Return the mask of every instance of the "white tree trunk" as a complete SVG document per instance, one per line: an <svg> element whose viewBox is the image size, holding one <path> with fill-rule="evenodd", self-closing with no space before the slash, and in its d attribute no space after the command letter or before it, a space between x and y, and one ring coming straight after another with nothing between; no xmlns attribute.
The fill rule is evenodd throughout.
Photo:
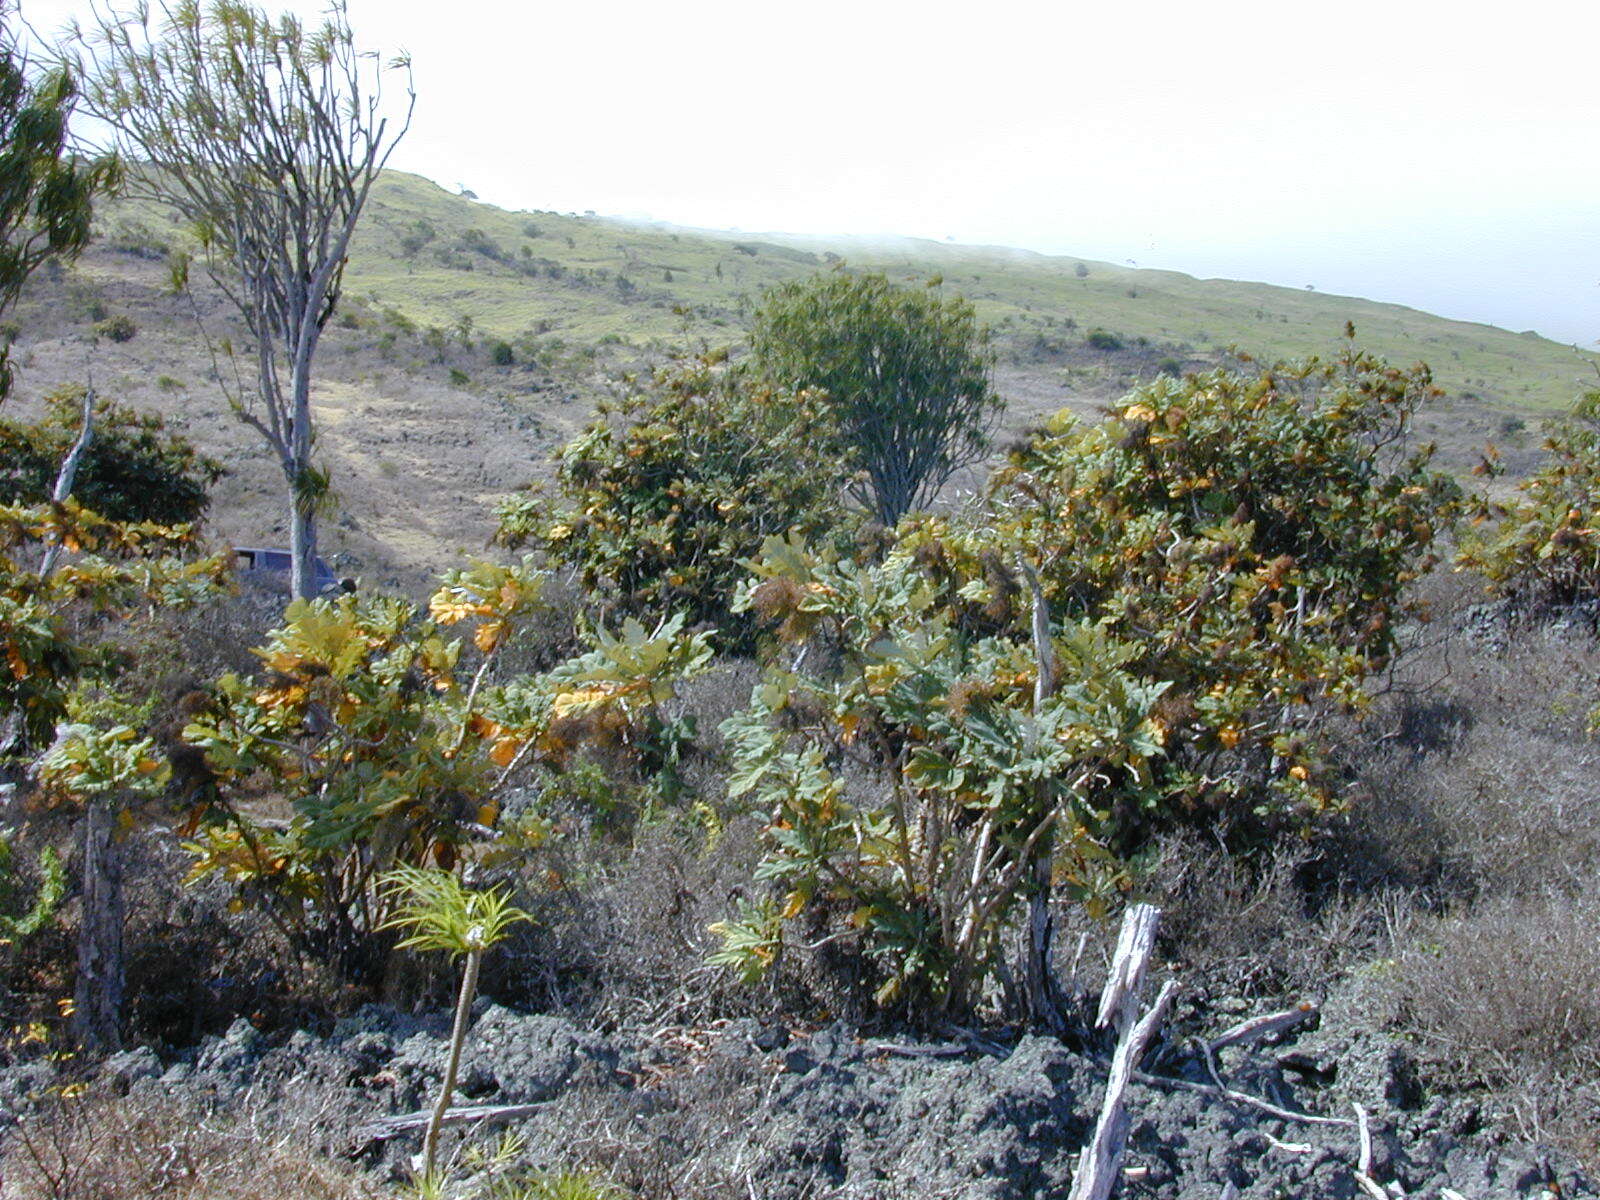
<svg viewBox="0 0 1600 1200"><path fill-rule="evenodd" d="M289 467L290 478L291 522L290 544L292 568L291 588L293 596L299 600L316 597L317 520L315 499L305 491L306 473L311 469L312 433L312 417L310 401L310 368L314 346L313 342L302 347L293 365L291 385L292 389L293 421L290 431L291 457Z"/></svg>

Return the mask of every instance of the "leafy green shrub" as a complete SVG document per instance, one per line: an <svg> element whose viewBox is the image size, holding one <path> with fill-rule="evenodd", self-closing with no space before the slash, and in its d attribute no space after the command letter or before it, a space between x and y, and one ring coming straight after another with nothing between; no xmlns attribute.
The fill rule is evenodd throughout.
<svg viewBox="0 0 1600 1200"><path fill-rule="evenodd" d="M117 343L124 343L133 339L137 333L137 327L133 320L125 315L117 314L98 321L93 325L95 335Z"/></svg>
<svg viewBox="0 0 1600 1200"><path fill-rule="evenodd" d="M451 383L456 386L467 386L471 381L470 376L465 372L457 368L451 368L449 372L449 379Z"/></svg>
<svg viewBox="0 0 1600 1200"><path fill-rule="evenodd" d="M811 393L789 394L758 383L714 353L677 361L658 372L650 386L601 405L598 420L563 449L552 484L512 497L501 506L498 540L510 546L537 546L553 564L573 569L605 619L630 614L652 622L679 610L693 623L712 623L724 631L723 649L746 643L750 625L728 612L733 589L744 574L739 561L755 553L767 535L792 531L818 537L838 523L834 499L842 483L833 427L821 398Z"/></svg>
<svg viewBox="0 0 1600 1200"><path fill-rule="evenodd" d="M1529 605L1564 605L1600 597L1600 389L1586 393L1570 414L1553 424L1546 442L1547 462L1518 488L1519 497L1503 504L1483 500L1476 509L1472 531L1464 539L1457 565L1481 571L1495 594Z"/></svg>
<svg viewBox="0 0 1600 1200"><path fill-rule="evenodd" d="M960 296L942 297L937 277L921 288L900 287L881 274L851 275L835 270L768 289L753 319L751 339L754 358L763 376L783 388L818 390L825 395L843 438L843 447L862 474L851 483L851 492L884 526L892 526L908 511L926 506L956 471L979 460L988 451L990 432L1005 404L990 382L993 360L988 329L979 325L972 305Z"/></svg>
<svg viewBox="0 0 1600 1200"><path fill-rule="evenodd" d="M1438 394L1425 367L1395 369L1350 346L1337 359L1157 379L1127 396L1108 421L1087 427L1066 416L1012 455L991 481L988 516L980 522L935 522L908 533L946 585L963 598L969 628L1006 628L1022 618L1015 601L1020 586L994 547L1011 546L1035 565L1057 619L1093 621L1142 650L1128 667L1140 678L1169 685L1157 715L1165 728L1168 751L1161 776L1165 817L1215 813L1247 825L1305 816L1336 804L1338 789L1315 736L1332 708L1360 710L1367 702L1366 682L1393 661L1406 584L1434 564L1432 542L1458 511L1460 488L1430 466L1432 447L1411 448L1407 437L1417 408ZM1126 849L1149 833L1143 818L1130 820L1120 840Z"/></svg>
<svg viewBox="0 0 1600 1200"><path fill-rule="evenodd" d="M1150 714L1165 685L1139 683L1124 669L1139 653L1084 623L981 638L962 631L953 597L932 584L914 549L896 548L880 564L863 566L774 538L755 567L757 579L741 593L741 604L776 624L783 640L813 647L807 669L774 667L755 691L751 709L723 725L735 763L728 790L769 816L768 853L756 877L774 882L782 899L757 901L717 928L725 944L714 960L757 978L783 953L785 922L855 947L871 966L879 1004L899 1004L915 1016L967 1013L998 960L1000 934L1024 898L1046 899L1052 861L1063 862L1089 900L1107 826L1122 807L1152 800L1150 761L1160 754L1161 730ZM865 767L871 783L848 781Z"/></svg>
<svg viewBox="0 0 1600 1200"><path fill-rule="evenodd" d="M207 510L209 488L226 473L219 462L198 453L184 437L166 431L162 418L105 400L96 400L93 437L77 471L73 494L83 505L113 522L151 521L168 526L198 522ZM0 419L0 503L31 505L49 500L58 470L78 437L84 394L82 386L68 386L48 396L45 416L38 423L26 424Z"/></svg>
<svg viewBox="0 0 1600 1200"><path fill-rule="evenodd" d="M1123 342L1119 336L1109 331L1099 328L1089 330L1085 337L1085 341L1091 348L1104 351L1117 351L1123 349Z"/></svg>
<svg viewBox="0 0 1600 1200"><path fill-rule="evenodd" d="M260 653L265 673L257 681L226 674L213 688L209 708L184 730L184 740L202 750L219 786L189 817L196 877L217 873L272 916L297 950L358 980L374 980L386 949L374 935L393 910L379 877L399 866L456 866L466 845L499 823L498 853L535 846L549 834L549 825L534 814L510 828L499 821L501 789L524 761L562 762L579 744L635 745L678 679L703 669L711 654L703 638L683 636L681 622L667 622L653 634L628 624L617 638L598 632L596 648L536 677L491 683L497 659L516 631L545 607L546 576L530 567L481 564L447 573L424 615L409 601L366 594L292 604ZM286 827L258 818L253 802L261 779L267 779L295 814ZM471 640L449 636L448 626L471 622Z"/></svg>
<svg viewBox="0 0 1600 1200"><path fill-rule="evenodd" d="M491 350L491 359L494 365L503 367L512 365L516 359L513 348L508 342L501 340L494 343Z"/></svg>

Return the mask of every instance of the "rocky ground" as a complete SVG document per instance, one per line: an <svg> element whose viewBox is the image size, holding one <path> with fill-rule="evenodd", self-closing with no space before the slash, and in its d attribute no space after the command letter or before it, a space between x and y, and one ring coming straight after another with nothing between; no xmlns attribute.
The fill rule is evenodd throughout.
<svg viewBox="0 0 1600 1200"><path fill-rule="evenodd" d="M516 1121L529 1162L598 1165L645 1197L747 1196L770 1200L1029 1200L1064 1197L1103 1096L1106 1045L1072 1047L1055 1038L990 1032L948 1040L862 1034L840 1024L807 1030L743 1019L711 1026L596 1032L562 1018L480 1003L467 1046L458 1104L537 1105ZM1394 1196L1545 1197L1597 1195L1572 1164L1511 1140L1471 1100L1424 1095L1404 1048L1371 1031L1382 1022L1381 989L1356 985L1329 1000L1316 1020L1276 1042L1223 1051L1218 1069L1228 1087L1313 1119L1290 1121L1219 1095L1192 1041L1159 1045L1145 1065L1168 1082L1135 1085L1123 1196L1351 1197L1363 1194L1353 1170L1361 1154L1353 1103L1371 1113L1372 1173ZM284 1114L315 1130L324 1152L358 1159L376 1182L402 1180L416 1139L374 1140L361 1128L382 1115L417 1111L431 1101L442 1072L448 1020L368 1005L321 1037L302 1032L270 1040L241 1018L226 1033L167 1059L146 1046L111 1058L94 1083L134 1101L169 1096L221 1113ZM0 1108L18 1115L54 1080L55 1069L37 1062L0 1074Z"/></svg>

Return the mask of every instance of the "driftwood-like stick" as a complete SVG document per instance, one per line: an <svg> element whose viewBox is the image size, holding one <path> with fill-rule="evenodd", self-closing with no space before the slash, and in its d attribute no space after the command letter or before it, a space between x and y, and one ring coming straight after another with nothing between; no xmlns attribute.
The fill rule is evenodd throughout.
<svg viewBox="0 0 1600 1200"><path fill-rule="evenodd" d="M1081 1155L1068 1200L1107 1200L1119 1178L1130 1120L1126 1110L1126 1092L1140 1059L1164 1017L1178 986L1172 980L1166 981L1151 1009L1139 1019L1140 998L1159 921L1159 910L1149 905L1134 905L1125 914L1097 1022L1102 1029L1114 1022L1120 1034L1110 1067L1103 1105L1091 1138Z"/></svg>
<svg viewBox="0 0 1600 1200"><path fill-rule="evenodd" d="M1103 992L1096 1022L1096 1028L1105 1029L1118 1020L1123 1030L1132 1025L1137 1009L1138 995L1141 990L1154 944L1160 913L1159 909L1147 904L1135 904L1125 913L1111 967L1111 971Z"/></svg>
<svg viewBox="0 0 1600 1200"><path fill-rule="evenodd" d="M1352 1107L1356 1115L1359 1143L1358 1171L1362 1175L1371 1177L1372 1173L1373 1146L1367 1113L1360 1103L1352 1102Z"/></svg>
<svg viewBox="0 0 1600 1200"><path fill-rule="evenodd" d="M1091 1140L1081 1156L1069 1200L1107 1200L1119 1176L1130 1120L1126 1107L1126 1092L1134 1073L1133 1067L1142 1057L1152 1037L1164 1018L1178 987L1175 981L1167 980L1150 1010L1119 1042L1113 1061L1101 1113Z"/></svg>
<svg viewBox="0 0 1600 1200"><path fill-rule="evenodd" d="M1183 1090L1250 1107L1282 1120L1302 1123L1343 1127L1352 1127L1355 1123L1348 1119L1309 1114L1286 1109L1254 1096L1230 1088L1195 1082L1190 1080L1136 1071L1131 1074L1134 1081L1149 1086Z"/></svg>
<svg viewBox="0 0 1600 1200"><path fill-rule="evenodd" d="M1289 1112L1260 1099L1230 1088L1224 1083L1218 1071L1214 1057L1207 1043L1199 1039L1194 1039L1194 1043L1200 1050L1209 1075L1219 1092L1242 1103L1274 1115L1280 1115ZM1295 1118L1310 1123L1341 1125L1345 1127L1352 1127L1356 1123L1346 1119L1314 1116L1307 1114L1302 1114Z"/></svg>
<svg viewBox="0 0 1600 1200"><path fill-rule="evenodd" d="M1294 1008L1281 1012L1260 1016L1241 1022L1230 1028L1211 1041L1208 1046L1211 1053L1215 1054L1225 1047L1249 1043L1294 1028L1315 1016L1318 1010L1311 1002L1304 1002Z"/></svg>
<svg viewBox="0 0 1600 1200"><path fill-rule="evenodd" d="M1358 1186L1373 1200L1395 1200L1394 1196L1377 1182L1372 1172L1373 1148L1368 1115L1361 1103L1351 1102L1355 1113L1359 1140L1358 1165L1353 1173ZM1394 1193L1403 1197L1403 1193L1396 1187Z"/></svg>
<svg viewBox="0 0 1600 1200"><path fill-rule="evenodd" d="M476 1122L513 1120L531 1115L543 1107L543 1102L507 1105L483 1105L451 1107L440 1118L440 1125L451 1126ZM380 1118L356 1129L354 1136L357 1146L364 1146L426 1128L432 1115L431 1110L410 1113Z"/></svg>

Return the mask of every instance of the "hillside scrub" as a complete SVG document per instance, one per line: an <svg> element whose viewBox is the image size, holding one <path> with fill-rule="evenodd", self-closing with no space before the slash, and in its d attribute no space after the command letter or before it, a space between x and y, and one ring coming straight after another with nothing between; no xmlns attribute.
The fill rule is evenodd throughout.
<svg viewBox="0 0 1600 1200"><path fill-rule="evenodd" d="M1523 610L1554 609L1600 598L1600 390L1587 392L1568 414L1552 422L1545 444L1546 459L1536 472L1519 484L1516 497L1499 504L1485 499L1477 506L1470 533L1463 541L1458 565L1483 573L1493 594L1511 601ZM1491 458L1483 460L1486 473L1495 473Z"/></svg>
<svg viewBox="0 0 1600 1200"><path fill-rule="evenodd" d="M679 611L693 624L717 628L719 649L733 652L750 644L750 624L729 610L734 589L745 573L739 563L757 552L766 536L789 533L818 538L848 537L852 522L837 510L843 479L836 426L819 394L775 389L729 361L725 351L676 358L644 386L625 381L622 397L600 405L597 419L562 450L552 482L509 499L501 506L497 540L510 547L536 546L552 565L573 572L601 621L632 617L653 623Z"/></svg>

